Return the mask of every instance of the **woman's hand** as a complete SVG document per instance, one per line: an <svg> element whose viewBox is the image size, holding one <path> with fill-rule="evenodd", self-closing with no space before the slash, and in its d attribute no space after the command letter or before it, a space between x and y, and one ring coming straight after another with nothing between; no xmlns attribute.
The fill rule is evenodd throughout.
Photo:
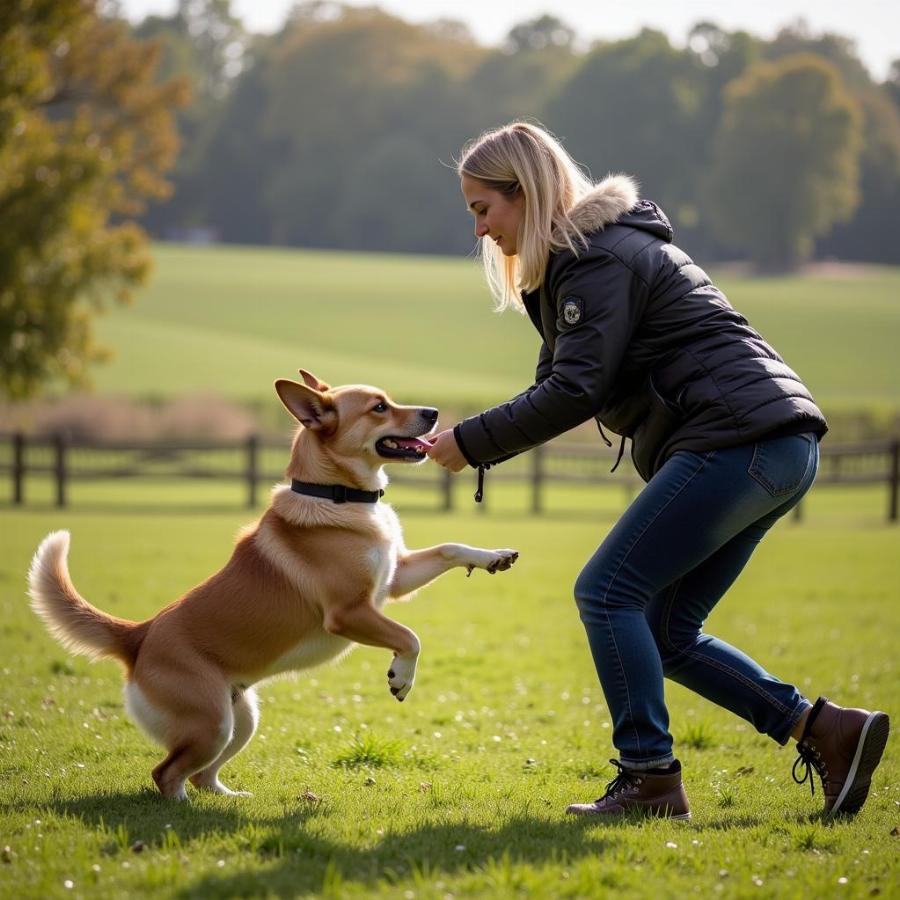
<svg viewBox="0 0 900 900"><path fill-rule="evenodd" d="M431 447L427 452L428 456L440 465L453 472L459 472L468 465L467 461L460 450L452 430L448 429L428 438L431 443Z"/></svg>

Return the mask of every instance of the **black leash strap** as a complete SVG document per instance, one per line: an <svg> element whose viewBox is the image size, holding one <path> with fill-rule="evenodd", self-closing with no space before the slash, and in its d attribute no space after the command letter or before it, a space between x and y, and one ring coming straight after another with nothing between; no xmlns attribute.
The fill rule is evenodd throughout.
<svg viewBox="0 0 900 900"><path fill-rule="evenodd" d="M474 499L476 503L481 503L484 495L484 478L486 469L490 469L490 464L480 464L478 467L478 476L476 493L474 495Z"/></svg>

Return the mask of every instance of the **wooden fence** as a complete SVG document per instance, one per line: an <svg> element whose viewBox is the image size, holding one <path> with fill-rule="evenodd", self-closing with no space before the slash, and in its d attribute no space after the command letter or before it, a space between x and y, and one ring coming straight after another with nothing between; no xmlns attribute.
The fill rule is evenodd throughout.
<svg viewBox="0 0 900 900"><path fill-rule="evenodd" d="M12 504L25 505L27 479L36 476L52 479L57 507L67 506L69 487L74 482L128 479L178 478L243 482L247 506L257 507L260 484L269 485L282 479L288 456L288 445L251 436L242 442L222 443L205 442L111 443L67 440L61 436L38 438L18 434L0 434L0 474L10 477ZM516 482L529 486L531 513L538 514L545 510L545 487L553 484L618 485L631 496L641 484L636 474L623 463L623 470L612 476L608 473L609 457L593 444L569 444L558 442L540 447L488 472L488 485L497 482ZM887 521L897 523L900 488L900 440L823 446L817 485L885 485L887 493ZM445 470L430 466L406 472L396 465L391 472L391 483L409 485L435 496L440 510L454 509L453 477ZM802 516L799 505L794 517Z"/></svg>

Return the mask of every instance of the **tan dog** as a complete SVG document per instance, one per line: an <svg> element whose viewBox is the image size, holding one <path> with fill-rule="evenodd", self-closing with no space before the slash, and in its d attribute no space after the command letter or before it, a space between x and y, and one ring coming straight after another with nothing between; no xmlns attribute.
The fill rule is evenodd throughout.
<svg viewBox="0 0 900 900"><path fill-rule="evenodd" d="M391 692L402 702L413 686L420 643L414 632L381 614L385 601L408 595L453 567L482 568L492 573L509 568L518 559L515 550L483 550L459 544L445 544L418 551L405 549L398 519L391 507L376 499L387 483L383 463L423 461L428 444L419 439L434 429L438 410L396 405L379 389L356 385L333 389L301 369L305 384L280 379L274 386L285 406L299 422L287 474L293 484L275 487L269 509L241 534L226 567L141 624L113 617L89 605L77 592L67 572L68 531L53 532L40 545L29 572L31 603L52 634L70 650L95 657L114 656L126 666L126 709L144 730L170 752L151 774L164 797L184 799L187 778L198 788L232 794L218 779L219 768L245 746L255 731L258 715L252 684L271 676L333 660L360 643L394 651L387 678ZM333 494L332 498L309 495L316 491Z"/></svg>

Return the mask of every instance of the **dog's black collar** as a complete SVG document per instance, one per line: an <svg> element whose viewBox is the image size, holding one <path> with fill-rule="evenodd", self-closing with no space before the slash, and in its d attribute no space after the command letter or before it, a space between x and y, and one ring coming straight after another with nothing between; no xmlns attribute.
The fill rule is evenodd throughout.
<svg viewBox="0 0 900 900"><path fill-rule="evenodd" d="M291 490L297 493L331 500L338 505L347 502L376 503L384 494L384 490L369 491L352 488L341 485L325 485L300 481L292 479Z"/></svg>

